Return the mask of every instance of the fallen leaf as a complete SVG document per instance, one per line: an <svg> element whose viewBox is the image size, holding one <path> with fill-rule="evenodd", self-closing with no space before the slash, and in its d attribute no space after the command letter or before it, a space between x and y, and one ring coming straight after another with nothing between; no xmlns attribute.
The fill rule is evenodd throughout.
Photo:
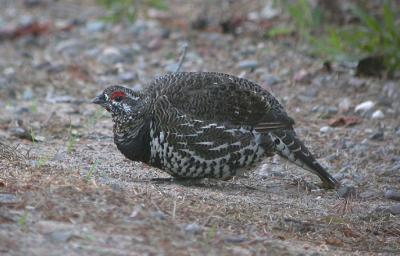
<svg viewBox="0 0 400 256"><path fill-rule="evenodd" d="M0 30L0 40L11 39L15 39L20 37L29 36L36 36L36 37L49 32L50 30L50 24L48 23L40 23L36 21L33 22L26 25L24 25L13 28L6 29Z"/></svg>
<svg viewBox="0 0 400 256"><path fill-rule="evenodd" d="M344 243L340 240L336 238L328 238L325 240L326 244L331 245L338 246L342 246L343 244Z"/></svg>
<svg viewBox="0 0 400 256"><path fill-rule="evenodd" d="M328 125L333 127L348 126L352 126L358 124L362 122L362 119L356 116L338 116L340 117L335 117L331 119L329 119L328 124Z"/></svg>
<svg viewBox="0 0 400 256"><path fill-rule="evenodd" d="M359 234L358 234L348 227L344 227L343 230L343 234L347 237L351 237L356 238L360 236Z"/></svg>

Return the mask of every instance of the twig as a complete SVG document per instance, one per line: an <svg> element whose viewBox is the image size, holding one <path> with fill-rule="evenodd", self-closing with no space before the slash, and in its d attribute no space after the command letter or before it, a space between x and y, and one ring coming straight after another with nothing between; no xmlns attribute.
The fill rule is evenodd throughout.
<svg viewBox="0 0 400 256"><path fill-rule="evenodd" d="M185 59L188 47L188 43L185 42L183 45L183 49L179 60L178 66L175 71L175 73L179 72L183 64L184 60Z"/></svg>

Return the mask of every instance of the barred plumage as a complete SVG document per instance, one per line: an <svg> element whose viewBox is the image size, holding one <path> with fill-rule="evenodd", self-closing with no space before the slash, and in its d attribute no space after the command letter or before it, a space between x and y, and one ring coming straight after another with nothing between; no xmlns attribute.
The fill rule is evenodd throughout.
<svg viewBox="0 0 400 256"><path fill-rule="evenodd" d="M338 182L317 162L313 156L297 137L293 129L294 121L286 113L278 101L269 93L256 84L248 80L221 73L202 72L190 73L183 72L157 77L143 92L137 92L121 86L110 86L93 101L101 105L111 112L114 123L114 140L119 150L128 158L135 161L141 161L166 171L174 177L193 178L201 178L205 177L227 179L258 163L265 157L276 153L294 163L318 175L327 187L332 188L338 186Z"/></svg>

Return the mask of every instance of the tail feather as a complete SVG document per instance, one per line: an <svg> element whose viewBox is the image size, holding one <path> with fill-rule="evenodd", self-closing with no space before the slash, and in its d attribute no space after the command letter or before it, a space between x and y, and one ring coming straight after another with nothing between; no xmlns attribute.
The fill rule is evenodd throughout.
<svg viewBox="0 0 400 256"><path fill-rule="evenodd" d="M319 177L328 188L336 188L340 185L338 181L329 174L318 162L315 158L300 140L295 135L294 131L275 131L269 134L271 138L275 143L275 150L280 156L285 158L297 165L319 176Z"/></svg>

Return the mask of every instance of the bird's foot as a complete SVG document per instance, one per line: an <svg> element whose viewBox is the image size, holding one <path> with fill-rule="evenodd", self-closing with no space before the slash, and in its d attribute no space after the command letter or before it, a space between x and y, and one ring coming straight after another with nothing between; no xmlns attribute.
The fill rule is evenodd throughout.
<svg viewBox="0 0 400 256"><path fill-rule="evenodd" d="M291 179L295 185L302 188L307 191L312 191L321 190L322 188L322 187L318 185L307 181L303 178L302 177L298 177L292 176Z"/></svg>

